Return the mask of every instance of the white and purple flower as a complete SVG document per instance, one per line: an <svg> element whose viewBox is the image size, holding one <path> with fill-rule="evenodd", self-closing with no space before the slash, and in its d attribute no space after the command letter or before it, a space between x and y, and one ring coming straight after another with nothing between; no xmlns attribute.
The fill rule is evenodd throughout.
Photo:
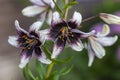
<svg viewBox="0 0 120 80"><path fill-rule="evenodd" d="M66 44L67 43L73 50L78 51L82 51L83 47L84 48L82 43L81 40L83 38L85 38L89 36L92 32L88 33L85 33L77 29L81 22L82 18L81 14L78 12L74 12L73 17L73 18L67 21L65 21L61 19L59 14L58 12L54 12L53 15L51 26L49 32L48 30L50 39L54 40L55 42L54 41L53 51L51 57L52 58L56 58L56 57L64 48Z"/></svg>
<svg viewBox="0 0 120 80"><path fill-rule="evenodd" d="M100 13L100 15L99 15L102 20L104 21L108 24L116 24L120 25L120 16L110 14L104 13Z"/></svg>
<svg viewBox="0 0 120 80"><path fill-rule="evenodd" d="M51 0L28 0L34 5L30 6L29 6L23 9L22 12L24 16L31 17L38 15L39 15L39 20L43 22L45 21L45 18L50 25L51 24L52 14L52 9L53 9L55 5L53 1ZM47 18L48 19L46 19L46 18Z"/></svg>
<svg viewBox="0 0 120 80"><path fill-rule="evenodd" d="M18 48L22 48L21 55L21 60L19 66L21 68L25 67L26 65L29 61L32 56L33 51L34 51L36 56L38 60L39 61L46 64L50 64L52 62L48 59L47 58L45 54L42 50L41 47L44 41L45 40L42 40L40 35L39 31L38 31L42 24L42 22L38 21L34 23L30 26L29 32L26 31L19 26L19 23L16 19L15 24L15 25L17 32L18 36L9 36L8 42L13 46Z"/></svg>
<svg viewBox="0 0 120 80"><path fill-rule="evenodd" d="M92 35L88 37L88 42L86 46L86 48L88 51L89 61L88 66L91 66L93 62L95 56L99 58L100 59L105 56L105 48L104 50L103 46L111 46L112 45L117 41L118 37L119 36L109 37L107 36L110 32L109 26L105 24L103 27L103 30L100 32L96 32Z"/></svg>

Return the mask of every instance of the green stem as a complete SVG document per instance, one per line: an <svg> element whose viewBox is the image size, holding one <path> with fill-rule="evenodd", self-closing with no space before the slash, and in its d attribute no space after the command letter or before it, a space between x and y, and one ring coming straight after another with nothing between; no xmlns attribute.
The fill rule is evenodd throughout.
<svg viewBox="0 0 120 80"><path fill-rule="evenodd" d="M69 8L68 10L68 7L65 11L64 16L64 20L68 19L67 18ZM69 1L67 0L65 0L65 4L68 4Z"/></svg>
<svg viewBox="0 0 120 80"><path fill-rule="evenodd" d="M82 19L82 23L93 19L99 16L97 15L90 17L83 20Z"/></svg>
<svg viewBox="0 0 120 80"><path fill-rule="evenodd" d="M46 74L46 78L45 76L46 79L50 76L52 69L54 65L53 61L48 67L47 73Z"/></svg>
<svg viewBox="0 0 120 80"><path fill-rule="evenodd" d="M55 1L56 0L53 0L54 3L56 7L63 16L63 12L59 7Z"/></svg>

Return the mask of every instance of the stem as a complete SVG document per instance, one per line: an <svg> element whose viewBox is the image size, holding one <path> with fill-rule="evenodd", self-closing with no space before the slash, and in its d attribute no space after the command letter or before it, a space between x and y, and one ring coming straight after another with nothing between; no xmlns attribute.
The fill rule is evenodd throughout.
<svg viewBox="0 0 120 80"><path fill-rule="evenodd" d="M65 11L64 16L64 20L68 19L67 18L68 12L68 7ZM69 1L67 0L65 0L65 4L68 4Z"/></svg>
<svg viewBox="0 0 120 80"><path fill-rule="evenodd" d="M52 69L54 65L53 61L48 67L47 73L46 74L46 78L45 76L46 79L50 76Z"/></svg>
<svg viewBox="0 0 120 80"><path fill-rule="evenodd" d="M59 7L55 1L56 0L53 0L54 3L56 7L63 16L63 12Z"/></svg>
<svg viewBox="0 0 120 80"><path fill-rule="evenodd" d="M99 16L97 15L90 17L83 20L81 21L84 22L85 22L93 19Z"/></svg>

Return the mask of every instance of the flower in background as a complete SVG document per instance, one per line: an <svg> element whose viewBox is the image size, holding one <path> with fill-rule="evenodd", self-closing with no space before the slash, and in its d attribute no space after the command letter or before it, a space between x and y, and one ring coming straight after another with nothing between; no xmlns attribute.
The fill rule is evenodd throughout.
<svg viewBox="0 0 120 80"><path fill-rule="evenodd" d="M111 26L109 27L110 29L110 35L117 34L119 35L120 33L120 25L112 24L108 26ZM101 32L103 27L103 23L98 23L94 25L93 26L91 29L92 30L96 30L96 32Z"/></svg>
<svg viewBox="0 0 120 80"><path fill-rule="evenodd" d="M52 0L28 0L34 5L30 6L29 6L23 9L22 12L24 16L31 17L38 15L39 15L39 19L37 19L43 22L44 22L47 17L47 20L48 24L51 24L52 13L52 9L53 9L55 5Z"/></svg>
<svg viewBox="0 0 120 80"><path fill-rule="evenodd" d="M30 26L29 32L26 31L19 26L19 23L16 19L15 24L15 25L18 35L19 36L9 36L8 42L13 46L17 47L18 48L22 48L21 55L21 60L19 66L21 68L25 67L26 65L29 61L32 55L33 51L35 51L36 56L39 61L46 64L50 64L51 62L48 58L47 60L45 53L42 51L41 46L42 45L44 41L42 39L41 41L41 36L39 35L40 33L38 31L42 24L40 21L38 21L34 23Z"/></svg>
<svg viewBox="0 0 120 80"><path fill-rule="evenodd" d="M120 17L115 15L103 13L100 13L100 18L104 21L109 24L119 24L120 26Z"/></svg>
<svg viewBox="0 0 120 80"><path fill-rule="evenodd" d="M109 25L108 27L108 25L104 25L102 31L101 32L97 32L96 30L95 34L92 35L88 37L88 43L86 44L86 48L88 51L89 61L88 66L91 66L93 62L95 56L99 58L100 59L105 56L105 48L104 50L103 46L110 46L114 44L117 40L118 37L117 36L111 37L106 36L110 33Z"/></svg>
<svg viewBox="0 0 120 80"><path fill-rule="evenodd" d="M52 53L51 58L56 58L56 57L64 48L66 43L68 43L68 44L73 50L78 51L82 51L83 47L83 45L80 39L83 38L84 38L90 35L92 32L88 33L84 33L84 32L78 30L77 27L80 25L82 18L81 14L77 12L74 12L73 17L73 18L67 21L65 21L61 19L59 14L58 12L54 12L53 15L51 26L49 32L49 37L53 40L55 40L53 48L53 52Z"/></svg>

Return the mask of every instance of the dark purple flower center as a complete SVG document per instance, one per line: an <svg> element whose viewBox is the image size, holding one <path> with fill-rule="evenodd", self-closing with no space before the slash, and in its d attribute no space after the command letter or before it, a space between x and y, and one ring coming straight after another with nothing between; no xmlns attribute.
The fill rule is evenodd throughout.
<svg viewBox="0 0 120 80"><path fill-rule="evenodd" d="M68 28L70 27L65 27L61 28L61 29L58 35L58 38L62 40L60 41L64 41L62 42L67 41L63 39L67 39L68 42L70 42L72 41L68 38L71 37L73 38L74 36L70 29Z"/></svg>
<svg viewBox="0 0 120 80"><path fill-rule="evenodd" d="M24 48L31 49L32 47L36 47L41 45L41 42L38 40L39 39L33 36L28 37L30 36L27 35L24 35L22 36L18 39L20 46Z"/></svg>

